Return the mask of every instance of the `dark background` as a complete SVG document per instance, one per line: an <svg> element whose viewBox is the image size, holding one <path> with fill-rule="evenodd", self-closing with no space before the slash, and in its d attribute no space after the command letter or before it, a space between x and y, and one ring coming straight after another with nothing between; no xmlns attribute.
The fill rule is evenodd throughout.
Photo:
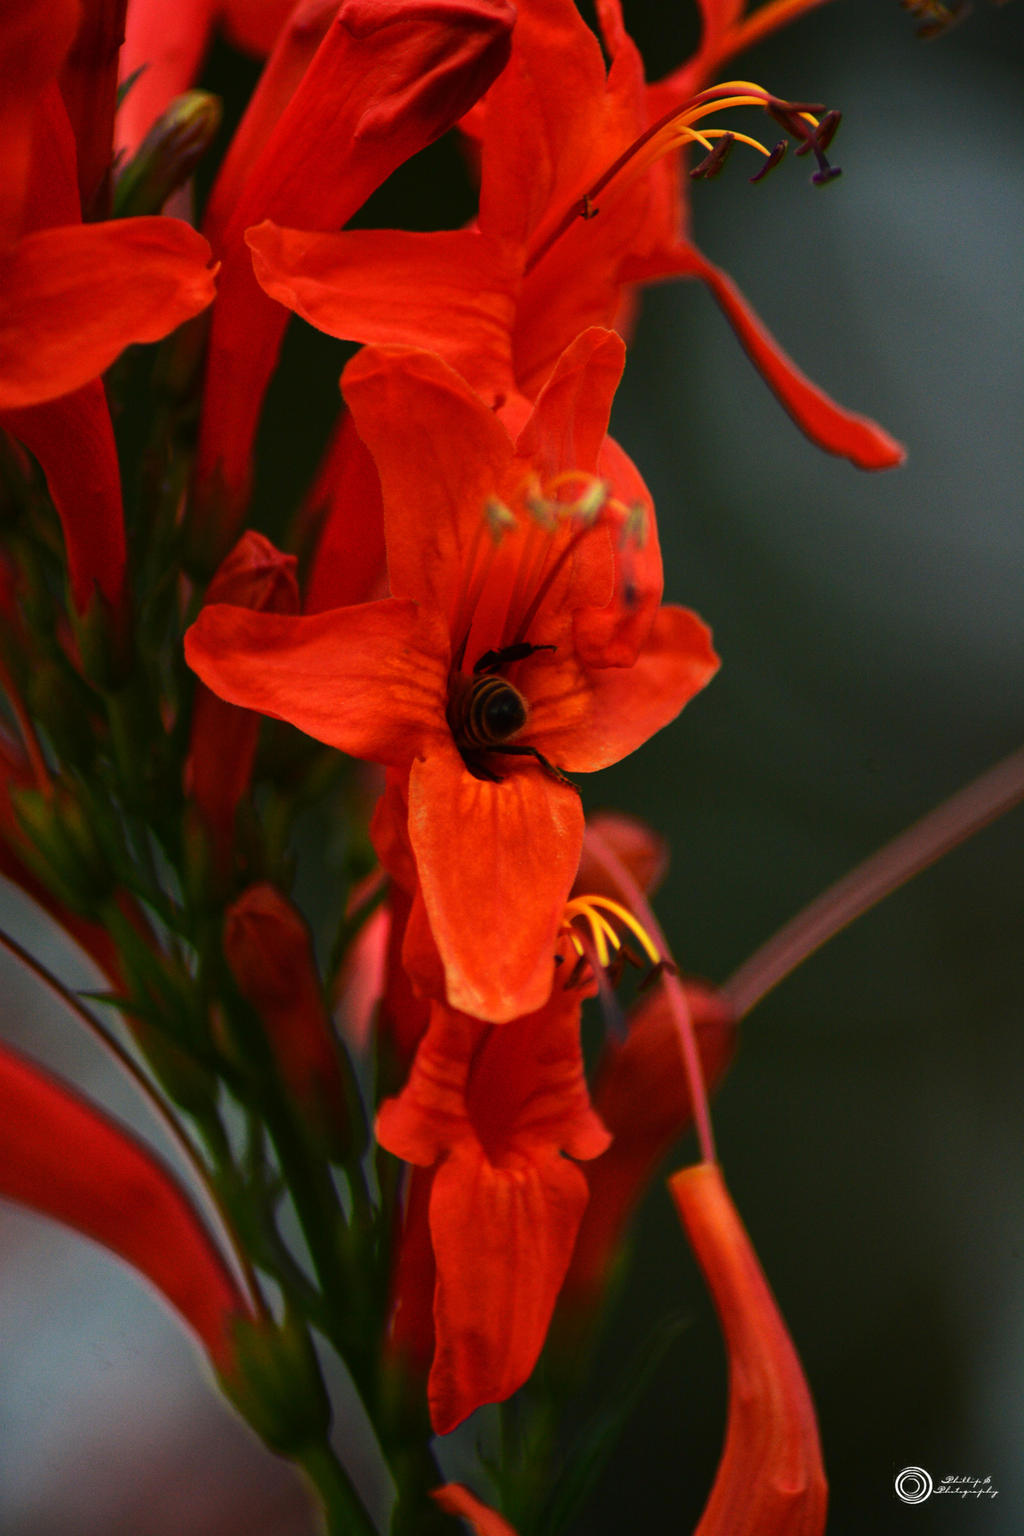
<svg viewBox="0 0 1024 1536"><path fill-rule="evenodd" d="M648 478L658 508L669 598L694 605L712 624L725 666L711 688L654 744L585 786L586 802L640 812L671 840L673 866L657 907L683 967L718 981L824 886L1019 743L1024 675L1022 480L1022 20L1019 5L983 5L946 37L924 45L895 0L827 5L733 66L778 93L842 107L838 183L816 192L799 160L749 188L739 150L720 181L694 189L694 227L702 248L729 271L804 370L846 405L874 416L909 445L905 469L868 477L803 440L754 372L707 293L691 283L647 294L612 428ZM822 951L753 1013L714 1115L724 1170L801 1352L817 1403L833 1496L833 1536L934 1531L1004 1536L1024 1530L1024 1246L1020 1101L1024 1079L1021 936L1024 815L1018 810L895 896ZM0 1531L5 1536L303 1531L298 1494L211 1396L187 1342L133 1277L91 1246L6 1206L0 1212ZM601 1387L621 1391L636 1347L659 1315L676 1310L687 1318L579 1531L692 1529L713 1476L724 1424L724 1365L713 1316L662 1189L642 1211L637 1252L601 1365ZM295 497L333 408L342 348L294 327L265 432L260 501L269 524ZM23 976L4 966L6 1032L129 1116L132 1097ZM451 152L443 145L382 198L366 222L455 223L465 210ZM893 1476L910 1463L944 1475L990 1476L999 1497L969 1506L945 1497L911 1509L894 1498ZM652 0L626 8L658 71L685 53L696 33L689 7ZM6 925L82 986L88 972L12 895ZM250 74L218 49L210 83L237 94ZM460 1470L476 1424L445 1451Z"/></svg>

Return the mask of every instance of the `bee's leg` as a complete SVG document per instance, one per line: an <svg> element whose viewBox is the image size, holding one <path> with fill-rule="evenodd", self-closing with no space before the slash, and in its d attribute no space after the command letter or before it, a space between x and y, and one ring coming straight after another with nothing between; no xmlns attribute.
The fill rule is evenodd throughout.
<svg viewBox="0 0 1024 1536"><path fill-rule="evenodd" d="M523 659L539 651L557 649L554 645L536 645L526 642L517 642L507 646L486 651L476 661L473 668L474 674L484 673L497 671L503 666Z"/></svg>
<svg viewBox="0 0 1024 1536"><path fill-rule="evenodd" d="M538 749L527 745L509 744L504 744L492 750L503 755L528 755L533 756L547 774L557 781L579 793L578 786L559 769L543 756Z"/></svg>
<svg viewBox="0 0 1024 1536"><path fill-rule="evenodd" d="M500 783L504 781L504 776L496 772L487 764L483 760L483 750L468 752L460 752L466 767L475 778L487 782Z"/></svg>

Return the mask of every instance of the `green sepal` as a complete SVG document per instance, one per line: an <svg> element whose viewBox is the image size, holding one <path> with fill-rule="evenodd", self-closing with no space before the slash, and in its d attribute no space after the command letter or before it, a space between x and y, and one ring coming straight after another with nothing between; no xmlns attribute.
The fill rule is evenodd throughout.
<svg viewBox="0 0 1024 1536"><path fill-rule="evenodd" d="M33 868L53 892L75 910L93 915L97 906L111 896L115 887L113 875L89 821L75 797L57 783L48 794L35 789L15 789L10 794L18 824L31 846L25 851Z"/></svg>
<svg viewBox="0 0 1024 1536"><path fill-rule="evenodd" d="M148 133L134 156L118 177L114 193L113 208L116 218L159 213L170 196L187 182L219 131L222 113L220 99L206 91L190 90L173 100Z"/></svg>
<svg viewBox="0 0 1024 1536"><path fill-rule="evenodd" d="M282 1321L238 1319L233 1326L234 1358L230 1372L219 1373L220 1384L234 1406L270 1448L280 1454L294 1457L326 1440L331 1424L331 1406L308 1327L290 1311Z"/></svg>

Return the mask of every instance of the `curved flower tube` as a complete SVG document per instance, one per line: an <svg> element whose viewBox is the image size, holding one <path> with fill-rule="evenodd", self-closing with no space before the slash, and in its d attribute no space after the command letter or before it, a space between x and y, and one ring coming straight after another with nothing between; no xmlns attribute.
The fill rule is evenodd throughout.
<svg viewBox="0 0 1024 1536"><path fill-rule="evenodd" d="M217 1370L230 1377L235 1356L234 1324L253 1317L252 1311L186 1196L165 1166L127 1131L64 1084L6 1047L0 1047L0 1194L71 1227L109 1249L146 1277L162 1294L197 1337Z"/></svg>
<svg viewBox="0 0 1024 1536"><path fill-rule="evenodd" d="M800 1362L746 1232L732 1202L717 1164L702 1163L673 1174L668 1186L714 1299L729 1356L729 1413L725 1445L714 1485L694 1536L821 1536L825 1529L827 1490L814 1410Z"/></svg>

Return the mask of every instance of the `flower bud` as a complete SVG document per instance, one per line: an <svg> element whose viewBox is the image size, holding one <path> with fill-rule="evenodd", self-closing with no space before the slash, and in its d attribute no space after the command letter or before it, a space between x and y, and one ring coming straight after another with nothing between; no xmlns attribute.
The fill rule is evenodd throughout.
<svg viewBox="0 0 1024 1536"><path fill-rule="evenodd" d="M260 716L221 700L201 683L196 686L189 755L185 772L186 791L193 797L211 840L214 869L223 875L231 866L236 810L248 787L260 729ZM207 603L223 603L265 612L295 614L300 609L295 556L283 554L264 536L251 530L242 537L214 575L207 593Z"/></svg>
<svg viewBox="0 0 1024 1536"><path fill-rule="evenodd" d="M220 1380L226 1394L269 1447L281 1455L295 1455L325 1439L331 1423L331 1408L319 1365L306 1325L288 1314L281 1325L268 1321L236 1320L232 1332L234 1351L229 1369L221 1373Z"/></svg>
<svg viewBox="0 0 1024 1536"><path fill-rule="evenodd" d="M92 911L114 891L115 882L99 840L75 797L58 784L47 795L32 789L16 790L12 796L16 819L30 846L25 849L26 856L36 873L59 898L74 909Z"/></svg>
<svg viewBox="0 0 1024 1536"><path fill-rule="evenodd" d="M117 218L159 213L173 192L185 184L215 137L220 125L222 110L219 98L205 91L191 90L175 99L151 128L134 156L118 178L114 198L114 211Z"/></svg>
<svg viewBox="0 0 1024 1536"><path fill-rule="evenodd" d="M272 885L262 884L251 887L228 909L224 931L224 954L237 986L262 1023L273 1059L289 1094L301 1112L304 1125L334 1161L343 1161L361 1146L363 1138L354 1112L355 1094L349 1091L340 1047L333 1036L308 928L302 916Z"/></svg>

